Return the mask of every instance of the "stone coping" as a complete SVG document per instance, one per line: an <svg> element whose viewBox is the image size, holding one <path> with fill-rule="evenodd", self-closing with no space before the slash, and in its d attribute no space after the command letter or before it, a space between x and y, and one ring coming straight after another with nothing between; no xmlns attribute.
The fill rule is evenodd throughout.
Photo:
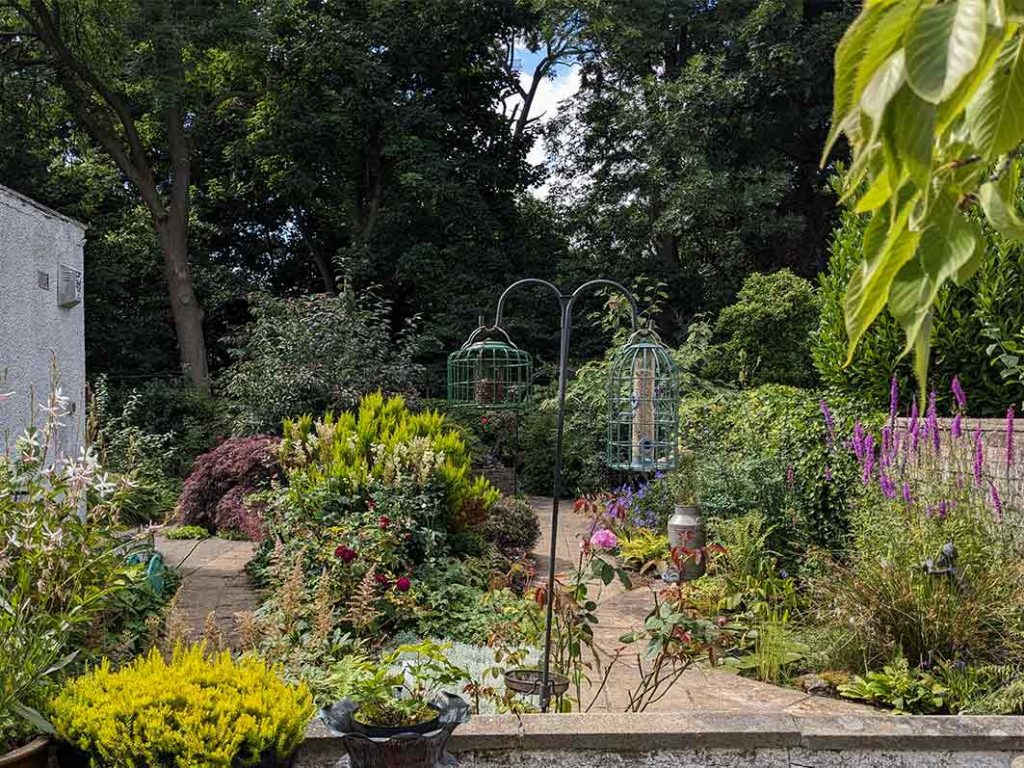
<svg viewBox="0 0 1024 768"><path fill-rule="evenodd" d="M455 731L448 748L452 752L572 750L576 751L639 752L704 749L802 748L808 750L999 752L1024 752L1024 717L974 716L910 716L874 715L808 716L719 713L667 713L637 714L602 713L586 714L476 716ZM310 725L302 752L322 755L343 753L340 743L319 720Z"/></svg>

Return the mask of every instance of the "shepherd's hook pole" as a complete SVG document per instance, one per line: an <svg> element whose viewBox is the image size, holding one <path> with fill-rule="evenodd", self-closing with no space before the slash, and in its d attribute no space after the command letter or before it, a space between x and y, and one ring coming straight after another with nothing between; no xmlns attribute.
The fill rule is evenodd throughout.
<svg viewBox="0 0 1024 768"><path fill-rule="evenodd" d="M553 686L550 679L555 583L555 568L558 539L559 503L562 486L562 455L565 415L565 401L568 373L568 359L572 326L572 309L576 299L585 291L595 286L609 286L621 292L630 304L632 329L637 331L639 324L639 314L637 302L633 294L618 282L605 279L594 279L583 284L570 294L564 293L550 282L535 278L525 278L510 285L499 297L494 326L500 328L507 297L512 290L522 285L534 284L546 286L555 292L559 300L560 316L560 339L557 418L554 465L554 479L545 616L545 636L540 699L541 712L548 712Z"/></svg>

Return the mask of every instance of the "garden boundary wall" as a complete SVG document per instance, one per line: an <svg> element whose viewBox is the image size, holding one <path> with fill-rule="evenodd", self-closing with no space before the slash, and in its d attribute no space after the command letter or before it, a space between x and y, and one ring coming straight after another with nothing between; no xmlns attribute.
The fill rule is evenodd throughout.
<svg viewBox="0 0 1024 768"><path fill-rule="evenodd" d="M677 768L921 768L1024 768L1024 717L843 716L748 715L732 713L704 713L610 714L594 714L477 716L456 731L448 748L466 768L612 768L671 766ZM312 725L296 760L296 768L334 768L345 754L339 740L318 722Z"/></svg>

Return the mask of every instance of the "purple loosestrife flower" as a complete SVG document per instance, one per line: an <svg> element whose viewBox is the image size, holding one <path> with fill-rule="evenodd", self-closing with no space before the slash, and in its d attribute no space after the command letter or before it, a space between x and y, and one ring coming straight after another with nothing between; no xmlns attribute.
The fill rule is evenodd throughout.
<svg viewBox="0 0 1024 768"><path fill-rule="evenodd" d="M956 402L957 406L962 409L966 407L967 402L966 395L959 380L958 376L954 376L951 383L951 390Z"/></svg>
<svg viewBox="0 0 1024 768"><path fill-rule="evenodd" d="M786 484L789 489L793 489L795 482L795 472L794 468L791 464L787 466L786 473Z"/></svg>
<svg viewBox="0 0 1024 768"><path fill-rule="evenodd" d="M913 499L909 482L904 481L902 484L902 497L904 501L907 505L911 505L913 503Z"/></svg>
<svg viewBox="0 0 1024 768"><path fill-rule="evenodd" d="M1006 416L1005 441L1005 462L1007 467L1011 467L1014 461L1014 449L1015 413L1013 404L1007 409Z"/></svg>
<svg viewBox="0 0 1024 768"><path fill-rule="evenodd" d="M875 460L874 439L872 435L866 435L863 442L864 452L864 457L862 465L862 481L864 485L868 485L871 479L874 467Z"/></svg>
<svg viewBox="0 0 1024 768"><path fill-rule="evenodd" d="M824 480L827 482L833 482L833 472L830 466L826 465L824 471Z"/></svg>
<svg viewBox="0 0 1024 768"><path fill-rule="evenodd" d="M858 421L854 424L853 445L853 449L856 457L859 462L863 463L865 455L865 432L862 424Z"/></svg>
<svg viewBox="0 0 1024 768"><path fill-rule="evenodd" d="M939 501L937 511L936 509L936 514L939 519L945 519L947 516L949 508L949 503L944 499Z"/></svg>
<svg viewBox="0 0 1024 768"><path fill-rule="evenodd" d="M833 416L826 400L821 399L819 404L826 426L826 439L829 449L833 445L835 437L835 428Z"/></svg>
<svg viewBox="0 0 1024 768"><path fill-rule="evenodd" d="M997 521L1002 523L1003 519L1003 506L1001 498L995 484L991 482L991 487L990 491L993 508L995 512Z"/></svg>
<svg viewBox="0 0 1024 768"><path fill-rule="evenodd" d="M936 404L936 392L933 390L930 395L928 404L926 422L927 434L931 439L934 448L937 452L940 447L940 435L938 423Z"/></svg>
<svg viewBox="0 0 1024 768"><path fill-rule="evenodd" d="M898 411L899 399L899 387L897 378L894 375L891 380L890 391L890 396L889 423L894 425Z"/></svg>
<svg viewBox="0 0 1024 768"><path fill-rule="evenodd" d="M917 451L920 435L920 426L918 405L915 398L912 403L909 427L908 428L911 438L911 446L914 451Z"/></svg>
<svg viewBox="0 0 1024 768"><path fill-rule="evenodd" d="M980 485L982 480L982 474L984 462L984 449L981 430L979 426L974 432L974 444L975 442L973 465L973 472L975 483Z"/></svg>
<svg viewBox="0 0 1024 768"><path fill-rule="evenodd" d="M888 425L882 428L880 455L880 465L884 468L889 466L893 453L893 434L892 427Z"/></svg>
<svg viewBox="0 0 1024 768"><path fill-rule="evenodd" d="M959 439L963 436L962 423L962 414L958 411L953 418L951 426L951 434L954 439Z"/></svg>
<svg viewBox="0 0 1024 768"><path fill-rule="evenodd" d="M896 495L896 488L891 478L882 470L879 474L879 485L884 496L888 499L893 499Z"/></svg>

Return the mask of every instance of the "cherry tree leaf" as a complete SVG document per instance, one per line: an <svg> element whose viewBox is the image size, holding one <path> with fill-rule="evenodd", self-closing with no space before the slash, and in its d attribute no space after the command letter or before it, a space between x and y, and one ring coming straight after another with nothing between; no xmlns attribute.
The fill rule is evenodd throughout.
<svg viewBox="0 0 1024 768"><path fill-rule="evenodd" d="M1015 147L1024 136L1024 37L1018 32L1004 42L994 66L972 102L967 106L967 117L973 142L985 159L993 159Z"/></svg>
<svg viewBox="0 0 1024 768"><path fill-rule="evenodd" d="M937 104L952 94L967 75L973 71L981 55L986 34L987 0L953 0L920 9L907 29L905 43L908 81L916 93L924 100Z"/></svg>

